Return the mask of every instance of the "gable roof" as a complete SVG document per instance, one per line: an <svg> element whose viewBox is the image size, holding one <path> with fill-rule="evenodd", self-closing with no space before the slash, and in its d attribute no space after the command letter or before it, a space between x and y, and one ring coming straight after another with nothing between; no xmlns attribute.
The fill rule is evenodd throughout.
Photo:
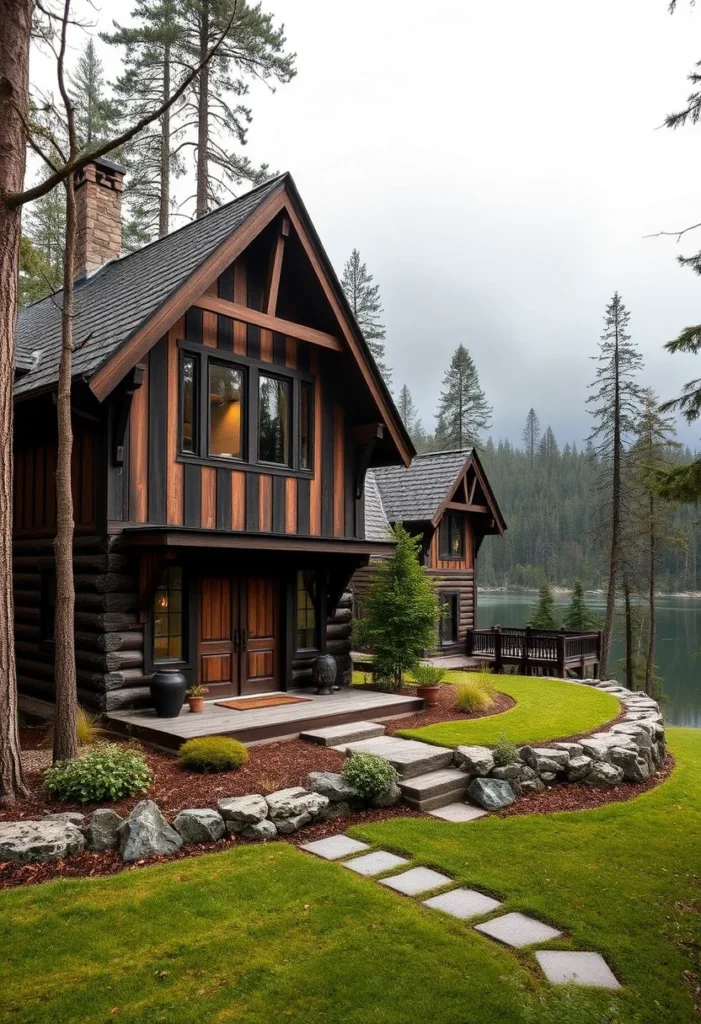
<svg viewBox="0 0 701 1024"><path fill-rule="evenodd" d="M379 541L392 540L392 530L383 506L382 498L375 478L373 470L367 470L364 489L365 534L366 540Z"/></svg>
<svg viewBox="0 0 701 1024"><path fill-rule="evenodd" d="M109 262L92 275L76 283L75 296L74 342L79 346L73 356L73 377L91 376L125 343L139 326L154 314L165 299L182 285L192 273L285 180L285 175L279 175L230 203L131 254ZM34 368L24 373L14 386L16 396L52 387L57 383L61 344L61 290L25 307L20 312L16 334L16 367L24 369L36 362ZM41 352L33 361L32 354Z"/></svg>

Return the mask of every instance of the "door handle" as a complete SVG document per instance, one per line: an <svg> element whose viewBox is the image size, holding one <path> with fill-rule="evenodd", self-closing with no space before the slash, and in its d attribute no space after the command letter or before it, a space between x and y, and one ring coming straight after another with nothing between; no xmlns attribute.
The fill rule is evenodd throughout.
<svg viewBox="0 0 701 1024"><path fill-rule="evenodd" d="M244 629L241 634L242 638L241 641L242 645L242 649L244 652L247 651L248 643L248 634L246 629Z"/></svg>
<svg viewBox="0 0 701 1024"><path fill-rule="evenodd" d="M238 652L240 648L240 632L237 628L234 632L233 643L234 652Z"/></svg>

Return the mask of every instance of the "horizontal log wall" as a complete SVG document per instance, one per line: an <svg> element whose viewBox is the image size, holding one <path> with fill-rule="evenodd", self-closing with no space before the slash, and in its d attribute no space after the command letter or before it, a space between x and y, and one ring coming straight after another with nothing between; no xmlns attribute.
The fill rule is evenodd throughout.
<svg viewBox="0 0 701 1024"><path fill-rule="evenodd" d="M352 595L349 591L343 594L334 613L328 617L326 627L326 652L334 656L337 663L337 684L345 684L350 682L351 661L350 656L351 645ZM312 685L312 664L319 652L296 653L292 660L292 687Z"/></svg>

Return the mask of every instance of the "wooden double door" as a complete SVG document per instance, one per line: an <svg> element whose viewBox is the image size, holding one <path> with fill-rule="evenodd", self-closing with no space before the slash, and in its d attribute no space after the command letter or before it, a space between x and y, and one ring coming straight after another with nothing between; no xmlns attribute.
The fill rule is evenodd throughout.
<svg viewBox="0 0 701 1024"><path fill-rule="evenodd" d="M209 688L208 699L281 690L280 671L280 582L275 578L260 576L232 577L222 576L201 578L199 588L199 604L197 682Z"/></svg>

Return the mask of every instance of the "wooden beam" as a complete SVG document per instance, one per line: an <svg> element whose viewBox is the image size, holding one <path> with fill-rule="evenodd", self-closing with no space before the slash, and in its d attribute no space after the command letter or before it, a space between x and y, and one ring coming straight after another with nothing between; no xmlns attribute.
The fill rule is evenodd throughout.
<svg viewBox="0 0 701 1024"><path fill-rule="evenodd" d="M343 346L340 340L334 336L318 330L270 315L248 307L209 295L202 295L193 301L193 306L216 313L250 324L335 351L343 351Z"/></svg>
<svg viewBox="0 0 701 1024"><path fill-rule="evenodd" d="M372 440L379 440L383 438L384 434L384 424L377 423L353 427L351 433L353 441L357 444L366 444Z"/></svg>
<svg viewBox="0 0 701 1024"><path fill-rule="evenodd" d="M491 513L489 506L469 503L470 504L455 502L447 502L445 506L446 511L447 510L488 514Z"/></svg>
<svg viewBox="0 0 701 1024"><path fill-rule="evenodd" d="M285 243L285 239L289 234L289 220L284 218L281 225L281 229L274 246L271 258L267 289L267 298L264 311L270 316L275 316L276 313Z"/></svg>
<svg viewBox="0 0 701 1024"><path fill-rule="evenodd" d="M113 465L120 466L124 464L124 454L126 431L129 419L129 414L134 394L142 385L146 367L142 364L137 364L128 376L125 383L118 407L118 413L112 441L112 455Z"/></svg>

